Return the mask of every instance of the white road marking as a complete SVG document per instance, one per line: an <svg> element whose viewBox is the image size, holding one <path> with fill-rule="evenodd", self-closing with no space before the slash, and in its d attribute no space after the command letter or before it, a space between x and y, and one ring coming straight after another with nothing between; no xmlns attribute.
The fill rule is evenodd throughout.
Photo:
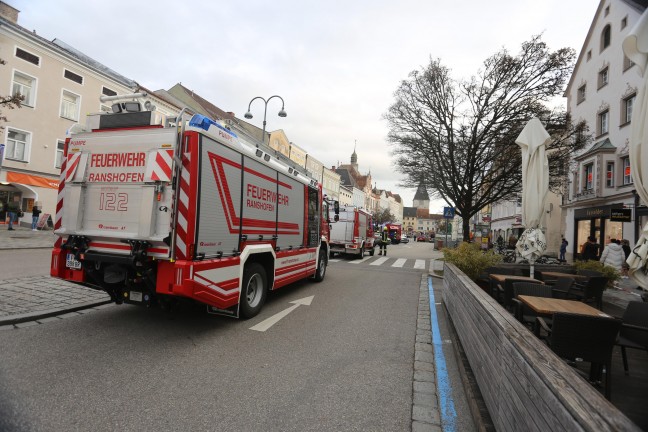
<svg viewBox="0 0 648 432"><path fill-rule="evenodd" d="M425 260L418 259L415 261L414 268L415 269L425 269Z"/></svg>
<svg viewBox="0 0 648 432"><path fill-rule="evenodd" d="M379 258L370 264L371 265L381 265L389 259L386 257L381 257Z"/></svg>
<svg viewBox="0 0 648 432"><path fill-rule="evenodd" d="M402 258L398 259L392 264L392 267L403 267L403 266L407 260Z"/></svg>
<svg viewBox="0 0 648 432"><path fill-rule="evenodd" d="M358 264L366 261L373 257L367 256L361 259L355 259L351 261L348 262L351 264Z"/></svg>
<svg viewBox="0 0 648 432"><path fill-rule="evenodd" d="M339 262L342 260L338 259L329 259L329 262Z"/></svg>
<svg viewBox="0 0 648 432"><path fill-rule="evenodd" d="M309 306L313 300L314 296L304 298L289 302L294 305L272 316L250 328L252 330L264 332L301 305Z"/></svg>

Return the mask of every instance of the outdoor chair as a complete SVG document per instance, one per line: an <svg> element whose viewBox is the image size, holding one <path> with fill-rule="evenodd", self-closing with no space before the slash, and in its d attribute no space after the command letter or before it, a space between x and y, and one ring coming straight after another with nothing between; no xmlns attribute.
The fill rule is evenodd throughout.
<svg viewBox="0 0 648 432"><path fill-rule="evenodd" d="M553 297L561 299L567 299L570 291L574 283L574 279L570 277L559 277L552 286L551 284L553 293Z"/></svg>
<svg viewBox="0 0 648 432"><path fill-rule="evenodd" d="M621 326L621 321L614 318L598 317L578 314L556 313L553 317L553 324L550 329L542 317L537 317L537 325L545 330L548 334L546 341L550 348L560 357L572 362L580 359L590 363L590 381L600 381L602 368L605 367L605 397L611 401L611 365L612 354L616 339Z"/></svg>
<svg viewBox="0 0 648 432"><path fill-rule="evenodd" d="M552 298L552 286L529 282L513 282L513 291L514 295L512 301L514 308L514 314L517 320L529 327L533 328L535 324L537 315L527 306L522 303L518 298L519 295L525 295L539 297Z"/></svg>
<svg viewBox="0 0 648 432"><path fill-rule="evenodd" d="M630 348L648 351L648 303L636 301L630 301L622 317L622 325L615 345L621 346L622 357L625 374L628 375L629 371L626 352L626 348Z"/></svg>
<svg viewBox="0 0 648 432"><path fill-rule="evenodd" d="M593 302L598 310L602 310L602 298L603 292L608 283L608 278L604 276L593 276L588 279L586 283L582 284L575 282L567 294L567 298L574 298L587 303Z"/></svg>

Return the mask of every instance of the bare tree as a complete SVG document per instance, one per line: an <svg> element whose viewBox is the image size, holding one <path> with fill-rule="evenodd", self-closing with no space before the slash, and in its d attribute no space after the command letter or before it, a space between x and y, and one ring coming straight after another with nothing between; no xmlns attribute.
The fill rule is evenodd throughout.
<svg viewBox="0 0 648 432"><path fill-rule="evenodd" d="M396 217L391 213L390 209L382 209L384 210L375 211L377 212L373 213L372 217L374 224L382 225L386 223L392 222L396 220Z"/></svg>
<svg viewBox="0 0 648 432"><path fill-rule="evenodd" d="M395 101L385 114L390 130L388 137L394 151L396 168L406 176L402 186L417 187L422 180L432 196L441 199L455 208L463 220L464 239L469 240L469 219L481 209L492 203L512 198L521 191L521 151L515 140L527 122L534 117L539 118L554 140L548 147L552 190L558 190L566 180L568 163L572 154L584 146L588 138L585 122L574 125L567 113L561 110L549 109L547 105L553 97L560 95L573 67L575 51L567 47L551 53L538 35L522 44L520 53L514 57L504 49L487 59L477 75L466 81L456 81L450 77L450 71L437 60L431 60L428 66L419 71L413 71L395 92Z"/></svg>

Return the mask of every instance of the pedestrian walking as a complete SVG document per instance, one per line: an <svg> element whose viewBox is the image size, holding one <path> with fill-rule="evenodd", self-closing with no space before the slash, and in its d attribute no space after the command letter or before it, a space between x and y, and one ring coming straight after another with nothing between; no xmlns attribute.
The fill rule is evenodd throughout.
<svg viewBox="0 0 648 432"><path fill-rule="evenodd" d="M565 257L567 248L568 242L567 240L563 238L562 241L560 248L560 252L559 261L562 263L566 262L566 261Z"/></svg>
<svg viewBox="0 0 648 432"><path fill-rule="evenodd" d="M380 250L379 255L383 255L386 256L387 254L387 245L390 241L388 228L385 226L382 231L381 233L380 246Z"/></svg>
<svg viewBox="0 0 648 432"><path fill-rule="evenodd" d="M603 265L608 266L615 268L619 272L621 272L623 263L625 260L625 255L622 247L619 240L615 239L611 239L610 243L606 246L601 255L600 261Z"/></svg>
<svg viewBox="0 0 648 432"><path fill-rule="evenodd" d="M32 231L37 231L37 226L40 215L42 211L35 205L34 205L32 209L32 226L31 224Z"/></svg>
<svg viewBox="0 0 648 432"><path fill-rule="evenodd" d="M583 245L581 249L581 261L594 260L598 260L598 252L599 246L596 242L596 238L590 235L587 240Z"/></svg>
<svg viewBox="0 0 648 432"><path fill-rule="evenodd" d="M627 264L627 260L631 252L631 248L630 247L629 242L627 239L623 239L622 241L621 239L621 245L625 255L625 259L622 266L622 276L623 280L628 278L629 265Z"/></svg>

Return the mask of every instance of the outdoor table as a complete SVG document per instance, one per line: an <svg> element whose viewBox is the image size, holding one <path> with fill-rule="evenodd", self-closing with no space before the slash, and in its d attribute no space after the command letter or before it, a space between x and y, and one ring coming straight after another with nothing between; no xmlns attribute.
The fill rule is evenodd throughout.
<svg viewBox="0 0 648 432"><path fill-rule="evenodd" d="M549 316L555 313L563 312L600 317L610 317L610 315L604 313L597 309L579 301L540 297L523 295L519 295L518 299L539 315Z"/></svg>

